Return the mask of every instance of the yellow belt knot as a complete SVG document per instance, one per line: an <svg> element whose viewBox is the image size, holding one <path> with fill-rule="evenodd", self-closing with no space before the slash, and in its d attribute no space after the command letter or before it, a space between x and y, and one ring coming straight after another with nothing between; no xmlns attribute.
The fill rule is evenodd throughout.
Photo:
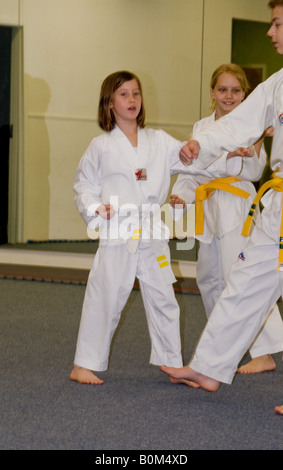
<svg viewBox="0 0 283 470"><path fill-rule="evenodd" d="M251 226L253 220L253 216L256 208L260 200L264 194L268 189L273 189L279 192L283 192L283 178L275 176L276 171L272 176L272 179L263 184L259 190L251 206L250 211L247 217L242 231L242 235L248 237L250 232ZM283 212L281 218L281 224L279 242L279 265L278 270L283 272Z"/></svg>
<svg viewBox="0 0 283 470"><path fill-rule="evenodd" d="M204 223L203 208L203 201L208 199L215 190L221 190L235 195L247 199L250 195L250 193L239 188L231 184L242 180L235 177L227 177L225 178L217 178L206 184L201 185L197 188L195 192L196 204L196 215L195 234L199 235L203 234Z"/></svg>
<svg viewBox="0 0 283 470"><path fill-rule="evenodd" d="M264 194L268 189L273 189L279 192L283 192L283 178L273 176L273 178L262 185L257 194L251 206L249 213L247 217L242 231L242 235L248 237L249 235L254 214L257 206L260 200Z"/></svg>

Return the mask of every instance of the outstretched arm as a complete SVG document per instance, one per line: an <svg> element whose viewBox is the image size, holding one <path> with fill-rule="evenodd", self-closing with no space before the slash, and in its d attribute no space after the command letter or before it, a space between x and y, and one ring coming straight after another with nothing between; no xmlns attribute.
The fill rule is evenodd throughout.
<svg viewBox="0 0 283 470"><path fill-rule="evenodd" d="M194 159L197 159L200 151L200 146L197 140L191 140L181 148L179 156L182 163L187 166L191 164ZM234 151L229 153L227 156L228 159L237 156L246 157L253 156L253 150L249 147L246 148L242 147Z"/></svg>

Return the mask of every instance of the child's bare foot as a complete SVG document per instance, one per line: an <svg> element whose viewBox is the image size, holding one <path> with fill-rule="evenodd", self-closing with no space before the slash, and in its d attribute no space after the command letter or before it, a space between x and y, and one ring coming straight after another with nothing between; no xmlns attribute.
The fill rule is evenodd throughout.
<svg viewBox="0 0 283 470"><path fill-rule="evenodd" d="M104 383L104 381L95 375L91 370L75 365L70 375L70 379L84 384L91 384L100 385Z"/></svg>
<svg viewBox="0 0 283 470"><path fill-rule="evenodd" d="M275 412L278 414L283 415L283 405L279 406L276 406L275 408Z"/></svg>
<svg viewBox="0 0 283 470"><path fill-rule="evenodd" d="M184 384L191 387L196 388L200 388L200 385L194 382L184 379L177 379L170 376L169 378L170 382L170 383L175 384Z"/></svg>
<svg viewBox="0 0 283 470"><path fill-rule="evenodd" d="M271 355L267 354L268 355L259 356L255 358L254 357L251 361L244 365L239 368L238 368L237 372L243 374L250 374L266 372L275 370L276 366L275 362L273 359Z"/></svg>
<svg viewBox="0 0 283 470"><path fill-rule="evenodd" d="M161 366L160 369L164 372L170 376L170 380L173 379L177 379L179 383L186 383L188 386L192 382L198 386L197 388L202 388L208 391L214 392L217 391L220 386L220 382L216 380L199 373L195 371L188 366L185 366L181 368L175 368L171 367Z"/></svg>

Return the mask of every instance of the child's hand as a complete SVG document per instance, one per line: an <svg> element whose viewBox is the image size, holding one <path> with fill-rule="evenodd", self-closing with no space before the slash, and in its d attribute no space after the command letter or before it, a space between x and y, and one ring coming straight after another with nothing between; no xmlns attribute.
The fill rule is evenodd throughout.
<svg viewBox="0 0 283 470"><path fill-rule="evenodd" d="M241 147L234 151L227 154L227 159L229 159L237 156L244 157L252 157L254 154L254 149L253 147L249 147L245 148Z"/></svg>
<svg viewBox="0 0 283 470"><path fill-rule="evenodd" d="M184 200L180 199L177 195L172 194L170 197L170 205L174 208L179 205L180 206L182 206L184 208L186 204Z"/></svg>
<svg viewBox="0 0 283 470"><path fill-rule="evenodd" d="M192 140L185 144L180 151L179 156L182 163L186 166L191 164L194 159L197 159L200 150L200 146L198 142L194 140Z"/></svg>
<svg viewBox="0 0 283 470"><path fill-rule="evenodd" d="M115 213L115 212L112 205L108 204L106 205L101 205L97 208L96 212L103 218L105 219L109 219L113 217Z"/></svg>

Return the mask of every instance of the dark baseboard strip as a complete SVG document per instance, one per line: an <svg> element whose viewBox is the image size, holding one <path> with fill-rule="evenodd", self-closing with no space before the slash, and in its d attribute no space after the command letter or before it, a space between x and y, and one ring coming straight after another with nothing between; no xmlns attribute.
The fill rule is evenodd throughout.
<svg viewBox="0 0 283 470"><path fill-rule="evenodd" d="M86 284L88 278L89 270L68 268L62 268L42 266L16 265L10 264L0 264L0 279L17 279L34 281L75 284ZM174 285L175 292L191 294L200 294L196 284L196 280L191 278L186 279L177 279L177 281ZM136 280L134 288L138 289L139 287L138 280Z"/></svg>

